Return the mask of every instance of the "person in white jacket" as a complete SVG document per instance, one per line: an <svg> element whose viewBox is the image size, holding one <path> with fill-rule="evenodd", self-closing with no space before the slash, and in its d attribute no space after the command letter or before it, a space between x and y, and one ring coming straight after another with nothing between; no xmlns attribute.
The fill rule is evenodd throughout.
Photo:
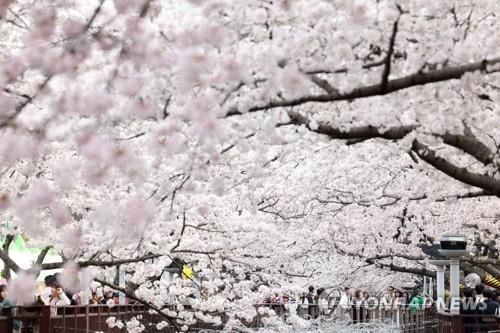
<svg viewBox="0 0 500 333"><path fill-rule="evenodd" d="M66 295L61 287L57 285L55 285L51 287L52 291L49 302L49 304L51 307L51 315L57 315L57 307L66 306L70 305L72 303L71 302L67 295Z"/></svg>
<svg viewBox="0 0 500 333"><path fill-rule="evenodd" d="M341 295L337 309L337 314L344 314L347 312L351 305L351 297L350 288L346 287L345 286L344 291Z"/></svg>

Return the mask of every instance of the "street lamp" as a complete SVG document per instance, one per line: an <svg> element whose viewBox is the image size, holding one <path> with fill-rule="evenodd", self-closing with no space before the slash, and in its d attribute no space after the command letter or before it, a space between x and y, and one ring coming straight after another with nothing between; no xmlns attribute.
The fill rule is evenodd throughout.
<svg viewBox="0 0 500 333"><path fill-rule="evenodd" d="M430 258L427 262L432 265L436 266L436 287L437 291L436 304L438 311L443 311L445 307L445 274L446 268L450 263L449 259L442 255L440 252L441 247L440 244L434 244L430 245L424 244L420 245L423 253L429 256Z"/></svg>
<svg viewBox="0 0 500 333"><path fill-rule="evenodd" d="M446 234L441 237L440 244L442 248L438 252L442 255L450 258L449 262L450 266L450 314L459 314L459 287L460 271L459 258L468 254L467 247L467 237L463 235L453 234Z"/></svg>

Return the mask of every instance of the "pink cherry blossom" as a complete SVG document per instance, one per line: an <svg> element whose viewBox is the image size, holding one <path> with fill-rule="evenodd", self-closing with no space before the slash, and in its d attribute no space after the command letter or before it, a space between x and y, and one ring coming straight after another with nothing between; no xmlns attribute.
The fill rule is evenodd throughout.
<svg viewBox="0 0 500 333"><path fill-rule="evenodd" d="M8 286L8 292L9 298L13 300L16 304L21 305L31 305L35 300L34 296L38 286L36 281L36 277L32 274L20 272L18 276L11 281Z"/></svg>

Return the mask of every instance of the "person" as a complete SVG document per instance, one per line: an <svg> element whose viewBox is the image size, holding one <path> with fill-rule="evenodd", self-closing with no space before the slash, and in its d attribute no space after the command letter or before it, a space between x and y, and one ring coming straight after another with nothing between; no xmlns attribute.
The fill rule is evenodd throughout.
<svg viewBox="0 0 500 333"><path fill-rule="evenodd" d="M10 308L11 313L12 317L15 313L15 304L11 301L8 298L8 296L7 285L0 285L0 315L1 313L2 308L7 307L5 308ZM21 326L19 321L14 319L13 324L13 329L14 333L20 332L19 331Z"/></svg>
<svg viewBox="0 0 500 333"><path fill-rule="evenodd" d="M394 301L394 288L393 286L389 286L387 291L384 295L381 301L381 308L385 310L384 313L384 317L387 319L391 319L393 314L392 309Z"/></svg>
<svg viewBox="0 0 500 333"><path fill-rule="evenodd" d="M361 307L362 303L361 292L360 290L356 290L353 297L352 302L352 317L353 323L357 323L362 321L363 317Z"/></svg>
<svg viewBox="0 0 500 333"><path fill-rule="evenodd" d="M300 293L299 296L299 300L300 304L298 307L297 312L298 316L303 317L308 313L309 303L306 297L305 293Z"/></svg>
<svg viewBox="0 0 500 333"><path fill-rule="evenodd" d="M480 312L483 315L496 315L498 312L498 308L500 307L499 303L491 299L492 297L492 291L488 289L484 289L482 294L484 300ZM490 318L482 318L482 326L483 330L487 330L487 331L496 329L496 319Z"/></svg>
<svg viewBox="0 0 500 333"><path fill-rule="evenodd" d="M497 290L492 290L492 293L491 300L498 302L499 302L499 298Z"/></svg>
<svg viewBox="0 0 500 333"><path fill-rule="evenodd" d="M98 304L106 304L106 300L104 298L104 294L102 288L97 288L97 290L96 290L93 298L93 302L92 303L97 305Z"/></svg>
<svg viewBox="0 0 500 333"><path fill-rule="evenodd" d="M473 326L478 324L477 317L470 317L478 314L478 305L474 296L474 290L466 286L463 290L463 298L460 304L460 315L465 315L468 317L463 317L463 323L465 327L465 333L473 333L477 328Z"/></svg>
<svg viewBox="0 0 500 333"><path fill-rule="evenodd" d="M405 291L404 293L403 291L402 302L402 306L405 311L408 307L409 301L410 301L410 297L409 293Z"/></svg>
<svg viewBox="0 0 500 333"><path fill-rule="evenodd" d="M49 305L50 300L52 292L52 288L56 283L56 279L55 275L47 275L44 279L45 286L43 294L41 295L41 299L45 305Z"/></svg>
<svg viewBox="0 0 500 333"><path fill-rule="evenodd" d="M348 287L344 287L344 289L341 295L338 305L338 309L337 314L341 315L346 313L350 305L351 299L350 288Z"/></svg>
<svg viewBox="0 0 500 333"><path fill-rule="evenodd" d="M369 298L370 298L369 293L366 291L365 290L362 294L361 298L362 300L362 305L363 317L365 321L369 321L370 317L371 317L370 314L371 306Z"/></svg>
<svg viewBox="0 0 500 333"><path fill-rule="evenodd" d="M115 304L113 298L113 291L107 291L104 296L105 302L106 305L111 306Z"/></svg>
<svg viewBox="0 0 500 333"><path fill-rule="evenodd" d="M478 302L483 302L484 300L483 293L484 289L485 289L483 284L479 283L481 284L479 284L475 286L476 298Z"/></svg>
<svg viewBox="0 0 500 333"><path fill-rule="evenodd" d="M50 307L51 305L51 315L57 315L57 307L66 306L70 305L71 303L70 299L68 297L61 287L61 286L56 283L51 288L51 296L49 302Z"/></svg>
<svg viewBox="0 0 500 333"><path fill-rule="evenodd" d="M65 294L67 295L70 300L71 304L69 305L79 305L78 297L76 296L75 298L75 294L67 290L65 290ZM54 276L55 282L59 285L61 285L62 277L61 273L55 273Z"/></svg>
<svg viewBox="0 0 500 333"><path fill-rule="evenodd" d="M394 320L399 326L400 322L401 311L403 308L403 294L399 290L395 290L394 292L394 296L393 309L395 316Z"/></svg>
<svg viewBox="0 0 500 333"><path fill-rule="evenodd" d="M323 315L327 313L328 307L327 293L326 293L324 288L320 288L317 290L317 294L316 298L317 300L316 302L318 306L318 311L320 315Z"/></svg>
<svg viewBox="0 0 500 333"><path fill-rule="evenodd" d="M114 292L113 295L113 301L115 305L118 305L119 303L119 294L118 292Z"/></svg>
<svg viewBox="0 0 500 333"><path fill-rule="evenodd" d="M417 295L411 300L409 306L411 310L413 316L417 314L417 311L419 311L423 309L424 301L425 300L422 294L422 292L423 291L419 290L417 291Z"/></svg>
<svg viewBox="0 0 500 333"><path fill-rule="evenodd" d="M308 292L306 295L307 300L309 305L308 310L308 314L311 319L315 318L316 310L317 307L314 301L314 290L315 290L313 286L309 286L308 291Z"/></svg>

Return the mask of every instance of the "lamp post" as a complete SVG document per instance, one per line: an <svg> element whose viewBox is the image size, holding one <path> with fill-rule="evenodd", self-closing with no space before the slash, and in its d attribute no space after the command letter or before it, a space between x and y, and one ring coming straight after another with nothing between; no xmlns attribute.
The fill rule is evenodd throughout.
<svg viewBox="0 0 500 333"><path fill-rule="evenodd" d="M459 290L460 268L459 261L460 257L468 254L467 248L467 239L465 235L450 234L446 234L441 237L440 244L442 248L438 252L442 255L450 258L450 314L459 314L459 305L460 301L459 296Z"/></svg>
<svg viewBox="0 0 500 333"><path fill-rule="evenodd" d="M431 264L436 266L436 278L437 300L437 308L438 312L444 310L445 306L445 298L444 300L445 292L445 275L446 267L450 262L447 260L434 259L427 261Z"/></svg>
<svg viewBox="0 0 500 333"><path fill-rule="evenodd" d="M430 264L435 266L436 276L436 290L437 288L436 306L438 311L443 311L445 307L444 290L445 292L445 274L446 268L449 264L449 260L440 253L441 245L439 244L421 244L419 246L424 254L430 257L426 262Z"/></svg>

